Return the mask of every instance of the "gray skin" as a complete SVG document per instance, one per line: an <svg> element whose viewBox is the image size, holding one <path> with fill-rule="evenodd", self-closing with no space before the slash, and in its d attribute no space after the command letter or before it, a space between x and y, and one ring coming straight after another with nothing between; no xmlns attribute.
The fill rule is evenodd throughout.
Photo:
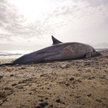
<svg viewBox="0 0 108 108"><path fill-rule="evenodd" d="M7 65L23 64L35 63L50 62L54 61L69 60L74 59L85 58L92 57L100 55L100 53L96 52L96 50L92 47L88 45L80 43L72 42L67 43L63 43L58 40L52 36L53 41L53 45L40 50L34 52L29 54L27 54L17 59L11 63L4 64Z"/></svg>

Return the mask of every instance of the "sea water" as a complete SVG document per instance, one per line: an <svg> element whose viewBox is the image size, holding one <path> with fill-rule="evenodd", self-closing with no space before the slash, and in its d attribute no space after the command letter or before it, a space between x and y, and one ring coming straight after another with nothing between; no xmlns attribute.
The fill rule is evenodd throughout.
<svg viewBox="0 0 108 108"><path fill-rule="evenodd" d="M32 52L34 51L28 50L0 50L0 59L5 59L18 58L24 55L25 54L27 54Z"/></svg>

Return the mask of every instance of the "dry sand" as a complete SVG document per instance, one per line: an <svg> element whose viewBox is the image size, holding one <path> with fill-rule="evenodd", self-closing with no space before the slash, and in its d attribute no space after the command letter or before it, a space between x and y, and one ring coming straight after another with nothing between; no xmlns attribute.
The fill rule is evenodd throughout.
<svg viewBox="0 0 108 108"><path fill-rule="evenodd" d="M42 108L40 107L49 108L108 108L108 52L104 51L101 56L87 59L73 60L58 62L49 63L33 64L25 65L5 66L1 66L0 69L0 108ZM1 63L11 62L12 60L7 59L9 60L0 60Z"/></svg>

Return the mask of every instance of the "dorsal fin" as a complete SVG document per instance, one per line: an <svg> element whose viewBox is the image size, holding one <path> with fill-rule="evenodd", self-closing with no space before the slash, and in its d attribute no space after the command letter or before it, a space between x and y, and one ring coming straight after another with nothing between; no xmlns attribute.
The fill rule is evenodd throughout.
<svg viewBox="0 0 108 108"><path fill-rule="evenodd" d="M58 40L52 35L53 46L55 44L63 43L62 42Z"/></svg>

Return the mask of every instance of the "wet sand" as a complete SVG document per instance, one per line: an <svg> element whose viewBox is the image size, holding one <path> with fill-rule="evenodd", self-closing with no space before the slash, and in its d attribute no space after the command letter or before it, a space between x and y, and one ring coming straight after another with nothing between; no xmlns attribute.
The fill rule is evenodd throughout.
<svg viewBox="0 0 108 108"><path fill-rule="evenodd" d="M48 108L108 108L108 51L103 51L101 56L87 59L73 60L64 61L60 62L47 63L33 64L25 65L3 66L0 67L0 108L43 108L41 107ZM5 63L13 61L13 59L1 59L0 63Z"/></svg>

